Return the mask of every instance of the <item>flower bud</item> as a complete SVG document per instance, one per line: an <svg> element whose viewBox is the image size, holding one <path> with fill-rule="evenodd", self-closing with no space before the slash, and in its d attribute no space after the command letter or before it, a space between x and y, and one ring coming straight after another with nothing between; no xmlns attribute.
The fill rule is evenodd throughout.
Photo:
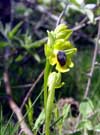
<svg viewBox="0 0 100 135"><path fill-rule="evenodd" d="M53 31L49 32L50 31L46 31L48 32L48 42L47 43L49 47L53 47L51 46L53 45L55 40L54 33Z"/></svg>
<svg viewBox="0 0 100 135"><path fill-rule="evenodd" d="M57 72L54 72L50 73L48 80L48 84L49 90L51 86L54 81L54 79L56 79L55 82L55 88L59 88L63 86L61 85L65 84L62 82L61 84L61 73L60 72L56 73Z"/></svg>
<svg viewBox="0 0 100 135"><path fill-rule="evenodd" d="M63 31L67 29L67 26L65 24L61 24L57 26L55 30L55 33L58 33Z"/></svg>
<svg viewBox="0 0 100 135"><path fill-rule="evenodd" d="M56 33L56 39L62 39L66 40L69 39L70 35L71 37L72 31L68 29L65 30L58 33Z"/></svg>

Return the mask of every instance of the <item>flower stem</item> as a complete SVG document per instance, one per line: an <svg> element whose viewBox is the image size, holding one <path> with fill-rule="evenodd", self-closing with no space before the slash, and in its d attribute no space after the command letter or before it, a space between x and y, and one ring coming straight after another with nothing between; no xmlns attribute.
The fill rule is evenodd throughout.
<svg viewBox="0 0 100 135"><path fill-rule="evenodd" d="M49 130L50 127L51 117L53 105L54 98L55 92L55 87L56 79L56 75L55 75L52 82L51 86L49 88L49 93L47 101L46 110L46 119L45 123L46 129L45 127L46 133L46 135L50 135L50 128Z"/></svg>
<svg viewBox="0 0 100 135"><path fill-rule="evenodd" d="M47 84L48 78L50 71L50 67L51 67L48 60L46 60L46 64L44 74L44 107L45 113L46 115L46 110L47 96L48 96L47 91Z"/></svg>

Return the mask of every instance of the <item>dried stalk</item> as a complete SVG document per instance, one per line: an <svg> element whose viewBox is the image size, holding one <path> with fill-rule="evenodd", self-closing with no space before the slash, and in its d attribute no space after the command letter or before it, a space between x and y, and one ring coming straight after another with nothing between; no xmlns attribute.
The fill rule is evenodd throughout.
<svg viewBox="0 0 100 135"><path fill-rule="evenodd" d="M4 75L4 81L5 85L6 93L9 97L8 101L9 105L12 110L16 115L21 129L26 135L33 135L31 131L28 127L27 124L26 124L20 109L17 105L12 98L11 89L9 79L8 72L9 71L5 70Z"/></svg>
<svg viewBox="0 0 100 135"><path fill-rule="evenodd" d="M20 108L22 109L20 110L22 110L29 97L32 92L32 91L35 87L38 82L39 82L42 77L44 73L44 71L42 71L36 80L28 91L28 93L26 95Z"/></svg>
<svg viewBox="0 0 100 135"><path fill-rule="evenodd" d="M84 98L86 98L88 95L91 83L91 81L93 74L95 66L97 54L98 48L98 44L100 37L100 21L99 19L98 26L98 32L96 42L93 56L91 68L89 75L87 84L86 89L84 94Z"/></svg>

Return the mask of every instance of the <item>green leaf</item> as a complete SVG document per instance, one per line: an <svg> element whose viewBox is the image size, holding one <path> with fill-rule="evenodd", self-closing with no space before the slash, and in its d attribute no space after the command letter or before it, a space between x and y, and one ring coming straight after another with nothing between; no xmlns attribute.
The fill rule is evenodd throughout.
<svg viewBox="0 0 100 135"><path fill-rule="evenodd" d="M33 111L32 102L30 98L29 97L28 104L26 105L26 109L28 113L28 116L27 114L29 124L31 127L32 129L33 127Z"/></svg>
<svg viewBox="0 0 100 135"><path fill-rule="evenodd" d="M26 44L22 46L27 49L38 48L42 46L47 40L47 38L43 38L45 39L42 39L38 41L36 41L32 43L32 41L30 44Z"/></svg>
<svg viewBox="0 0 100 135"><path fill-rule="evenodd" d="M40 56L36 53L33 54L35 60L38 62L41 62Z"/></svg>
<svg viewBox="0 0 100 135"><path fill-rule="evenodd" d="M63 114L62 112L63 116L63 123L64 121L67 117L70 109L70 105L66 104L65 104L63 108Z"/></svg>
<svg viewBox="0 0 100 135"><path fill-rule="evenodd" d="M84 117L88 117L88 115L92 113L94 109L94 107L92 101L89 99L87 99L82 102L81 103L79 108L80 112L83 116Z"/></svg>
<svg viewBox="0 0 100 135"><path fill-rule="evenodd" d="M13 39L14 35L15 36L22 24L22 22L18 23L8 34L8 37L11 39Z"/></svg>
<svg viewBox="0 0 100 135"><path fill-rule="evenodd" d="M69 13L70 9L80 12L84 14L84 9L73 4L69 5L68 4L68 8L67 6L68 10L69 14L70 12Z"/></svg>
<svg viewBox="0 0 100 135"><path fill-rule="evenodd" d="M94 131L99 132L100 132L100 123L94 127Z"/></svg>
<svg viewBox="0 0 100 135"><path fill-rule="evenodd" d="M84 5L84 0L70 0L70 2L78 6Z"/></svg>
<svg viewBox="0 0 100 135"><path fill-rule="evenodd" d="M26 45L30 45L32 43L32 39L30 34L29 36L27 32L25 35L25 40L24 38L25 44Z"/></svg>
<svg viewBox="0 0 100 135"><path fill-rule="evenodd" d="M92 124L90 120L85 119L83 120L82 120L78 126L79 131L80 130L85 129L89 130L93 130L93 128Z"/></svg>
<svg viewBox="0 0 100 135"><path fill-rule="evenodd" d="M17 14L24 14L26 10L26 6L25 8L24 4L20 4L22 3L19 4L15 6L15 10Z"/></svg>
<svg viewBox="0 0 100 135"><path fill-rule="evenodd" d="M0 44L0 48L2 48L8 46L8 43L6 42L1 41Z"/></svg>
<svg viewBox="0 0 100 135"><path fill-rule="evenodd" d="M94 23L94 14L92 10L88 9L85 8L84 10L91 23Z"/></svg>
<svg viewBox="0 0 100 135"><path fill-rule="evenodd" d="M43 109L42 111L35 122L33 129L33 130L38 131L38 130L43 123L44 123L45 119L45 114Z"/></svg>
<svg viewBox="0 0 100 135"><path fill-rule="evenodd" d="M54 105L54 115L56 120L59 119L59 115L60 116L58 107L55 103Z"/></svg>
<svg viewBox="0 0 100 135"><path fill-rule="evenodd" d="M43 0L43 2L44 4L48 5L53 1L49 0Z"/></svg>
<svg viewBox="0 0 100 135"><path fill-rule="evenodd" d="M22 55L18 55L18 56L15 60L17 61L15 62L19 62L22 61L24 56Z"/></svg>

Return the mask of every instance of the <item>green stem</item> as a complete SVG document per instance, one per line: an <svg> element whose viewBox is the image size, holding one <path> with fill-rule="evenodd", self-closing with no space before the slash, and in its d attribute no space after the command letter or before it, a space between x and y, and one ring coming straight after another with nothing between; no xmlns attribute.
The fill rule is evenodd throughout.
<svg viewBox="0 0 100 135"><path fill-rule="evenodd" d="M48 60L46 60L46 64L44 74L44 106L45 113L46 115L46 110L47 96L48 96L47 91L47 84L48 78L50 71L50 65Z"/></svg>
<svg viewBox="0 0 100 135"><path fill-rule="evenodd" d="M56 78L56 74L53 79L52 83L49 88L49 93L47 101L46 112L46 119L45 123L46 129L45 127L46 131L46 135L50 135L50 128L49 130L50 127L51 117L53 105L54 98L55 92L55 88Z"/></svg>

